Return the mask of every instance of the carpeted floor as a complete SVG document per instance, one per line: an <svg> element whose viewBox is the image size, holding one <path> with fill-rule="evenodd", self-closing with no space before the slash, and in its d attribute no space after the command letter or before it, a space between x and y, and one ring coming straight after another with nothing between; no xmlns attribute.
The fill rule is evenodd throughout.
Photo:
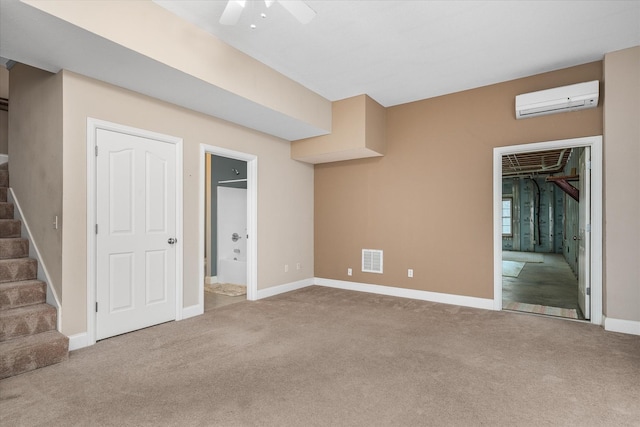
<svg viewBox="0 0 640 427"><path fill-rule="evenodd" d="M311 287L255 302L246 301L214 310L196 318L165 324L102 341L91 347L72 352L68 362L0 381L0 426L255 426L403 426L416 425L459 426L627 426L640 424L640 337L606 332L602 328L585 323L516 313L490 311L318 287Z"/></svg>

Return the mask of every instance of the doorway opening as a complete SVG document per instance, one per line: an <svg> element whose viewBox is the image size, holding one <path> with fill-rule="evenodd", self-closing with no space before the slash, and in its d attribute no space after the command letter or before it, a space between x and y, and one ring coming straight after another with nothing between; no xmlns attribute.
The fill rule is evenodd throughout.
<svg viewBox="0 0 640 427"><path fill-rule="evenodd" d="M205 189L205 266L204 311L246 300L247 270L247 161L206 153Z"/></svg>
<svg viewBox="0 0 640 427"><path fill-rule="evenodd" d="M201 172L201 201L199 235L200 239L200 280L199 305L201 313L208 310L246 300L255 300L257 295L257 156L202 144L200 152Z"/></svg>
<svg viewBox="0 0 640 427"><path fill-rule="evenodd" d="M495 202L494 267L494 308L526 312L601 323L602 314L601 253L601 219L602 157L601 136L498 148L494 150L494 198Z"/></svg>

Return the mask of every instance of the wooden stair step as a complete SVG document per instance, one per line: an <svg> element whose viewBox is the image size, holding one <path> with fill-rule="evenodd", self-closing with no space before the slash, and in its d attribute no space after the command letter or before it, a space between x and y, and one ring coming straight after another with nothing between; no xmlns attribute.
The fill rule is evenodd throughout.
<svg viewBox="0 0 640 427"><path fill-rule="evenodd" d="M21 237L21 225L22 225L20 220L12 219L0 219L0 238Z"/></svg>
<svg viewBox="0 0 640 427"><path fill-rule="evenodd" d="M0 259L0 283L8 282L29 280L36 279L37 275L37 262L35 259L27 258L18 258L14 259Z"/></svg>
<svg viewBox="0 0 640 427"><path fill-rule="evenodd" d="M42 304L32 305L6 310L0 311L0 342L16 338L21 336L32 335L56 329L56 309L48 304L44 303Z"/></svg>
<svg viewBox="0 0 640 427"><path fill-rule="evenodd" d="M7 200L8 188L6 187L0 187L0 201L2 202L6 202Z"/></svg>
<svg viewBox="0 0 640 427"><path fill-rule="evenodd" d="M20 238L0 238L0 259L8 259L28 257L29 253L29 243L28 239Z"/></svg>
<svg viewBox="0 0 640 427"><path fill-rule="evenodd" d="M0 283L0 310L6 310L31 305L46 303L46 284L38 280L30 280L28 281L10 282Z"/></svg>
<svg viewBox="0 0 640 427"><path fill-rule="evenodd" d="M14 339L4 342L0 342L0 380L6 378L36 369L62 362L68 359L68 338L62 334L54 330L34 335Z"/></svg>

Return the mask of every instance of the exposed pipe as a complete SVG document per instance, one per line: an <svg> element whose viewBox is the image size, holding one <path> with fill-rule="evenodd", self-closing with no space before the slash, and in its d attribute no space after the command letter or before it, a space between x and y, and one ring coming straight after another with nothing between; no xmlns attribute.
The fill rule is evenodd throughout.
<svg viewBox="0 0 640 427"><path fill-rule="evenodd" d="M567 150L570 150L570 148L564 148L561 152L556 163L550 166L545 166L544 164L529 166L521 166L518 164L514 164L514 159L517 163L517 156L513 159L507 154L507 159L510 163L513 169L519 168L520 170L512 172L503 172L502 176L507 177L512 177L532 174L545 173L550 173L551 171L555 171L563 166L562 161Z"/></svg>
<svg viewBox="0 0 640 427"><path fill-rule="evenodd" d="M539 247L541 245L540 226L540 199L541 197L539 185L533 177L528 178L535 184L537 190L536 199L534 200L536 212L535 213L536 218L537 234L537 240L535 237L535 228L534 231L534 239Z"/></svg>

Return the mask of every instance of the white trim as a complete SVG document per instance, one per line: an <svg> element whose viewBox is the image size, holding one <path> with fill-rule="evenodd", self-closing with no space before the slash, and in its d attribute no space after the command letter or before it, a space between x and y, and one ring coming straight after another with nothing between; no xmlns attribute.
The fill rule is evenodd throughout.
<svg viewBox="0 0 640 427"><path fill-rule="evenodd" d="M45 282L47 291L46 302L55 307L57 311L57 330L62 331L62 313L60 300L56 291L52 284L51 278L44 262L43 261L37 245L30 230L28 223L25 218L19 202L16 197L12 188L10 187L7 195L8 201L13 203L16 209L15 213L21 222L21 235L26 235L29 241L29 257L37 260L37 279Z"/></svg>
<svg viewBox="0 0 640 427"><path fill-rule="evenodd" d="M494 260L494 291L493 310L502 310L502 242L501 211L502 189L502 156L509 154L586 146L591 147L591 270L591 323L599 325L603 324L602 305L603 284L602 280L603 220L602 210L603 196L602 192L603 168L603 159L602 136L585 137L493 148L493 172L494 238L493 242Z"/></svg>
<svg viewBox="0 0 640 427"><path fill-rule="evenodd" d="M87 347L96 343L96 314L94 309L96 300L96 242L94 230L96 222L96 160L95 151L97 130L101 129L164 142L174 144L176 148L176 236L177 241L175 245L176 255L176 315L175 320L181 320L183 316L183 250L184 246L183 231L183 138L176 137L87 117L87 143L86 147L87 163L87 218L86 222L87 246Z"/></svg>
<svg viewBox="0 0 640 427"><path fill-rule="evenodd" d="M620 319L610 318L603 315L603 324L606 331L616 332L635 335L640 335L640 321L633 321Z"/></svg>
<svg viewBox="0 0 640 427"><path fill-rule="evenodd" d="M218 282L217 276L206 276L205 279L205 284L217 284Z"/></svg>
<svg viewBox="0 0 640 427"><path fill-rule="evenodd" d="M182 311L182 320L183 320L201 315L204 313L204 309L203 305L197 304L188 307L184 307Z"/></svg>
<svg viewBox="0 0 640 427"><path fill-rule="evenodd" d="M206 154L210 154L230 158L247 162L247 283L247 300L257 300L257 266L258 262L257 225L258 207L257 202L258 160L257 156L206 144L200 144L199 157L199 195L198 255L199 265L205 258L204 248L205 236L205 220L204 216L206 195L205 190L205 168ZM203 268L199 268L198 293L198 306L202 307L204 313L204 287L205 277Z"/></svg>
<svg viewBox="0 0 640 427"><path fill-rule="evenodd" d="M311 278L298 281L280 285L278 285L258 290L256 299L262 299L303 288L314 285L316 279Z"/></svg>
<svg viewBox="0 0 640 427"><path fill-rule="evenodd" d="M7 154L0 154L0 164L8 163L9 158Z"/></svg>
<svg viewBox="0 0 640 427"><path fill-rule="evenodd" d="M493 300L489 299L458 295L403 288L337 280L318 278L314 279L316 285L355 291L421 300L439 303L455 305L489 310L493 310Z"/></svg>
<svg viewBox="0 0 640 427"><path fill-rule="evenodd" d="M83 348L90 346L87 333L81 333L73 335L69 336L69 351L77 350Z"/></svg>

